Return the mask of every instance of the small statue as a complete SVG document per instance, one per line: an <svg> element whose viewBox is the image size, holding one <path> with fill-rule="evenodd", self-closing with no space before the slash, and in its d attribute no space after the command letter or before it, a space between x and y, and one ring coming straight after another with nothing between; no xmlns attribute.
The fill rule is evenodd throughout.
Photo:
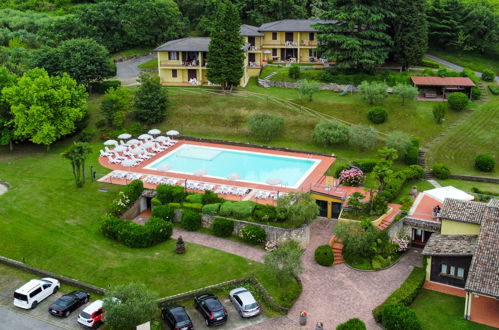
<svg viewBox="0 0 499 330"><path fill-rule="evenodd" d="M182 238L182 236L179 236L176 243L176 252L177 254L181 254L185 253L185 246L184 242Z"/></svg>

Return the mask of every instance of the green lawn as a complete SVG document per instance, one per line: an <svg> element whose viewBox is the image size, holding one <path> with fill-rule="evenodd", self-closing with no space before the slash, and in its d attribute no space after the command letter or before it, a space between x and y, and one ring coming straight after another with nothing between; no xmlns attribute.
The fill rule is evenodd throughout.
<svg viewBox="0 0 499 330"><path fill-rule="evenodd" d="M139 65L138 68L141 69L154 69L158 67L158 62L157 58L154 58L150 60Z"/></svg>
<svg viewBox="0 0 499 330"><path fill-rule="evenodd" d="M471 192L471 188L475 187L481 190L487 191L499 194L499 186L498 184L482 182L476 182L460 180L452 179L443 180L437 179L438 182L443 186L453 186L459 189L463 190L467 192Z"/></svg>
<svg viewBox="0 0 499 330"><path fill-rule="evenodd" d="M142 56L151 53L152 49L153 48L145 47L136 47L138 48L134 48L125 50L111 54L111 57L116 60L133 56Z"/></svg>
<svg viewBox="0 0 499 330"><path fill-rule="evenodd" d="M466 320L464 318L464 312L465 298L445 294L425 289L422 289L410 307L415 311L423 326L423 330L439 330L443 329L464 330L478 330L493 329L493 328Z"/></svg>
<svg viewBox="0 0 499 330"><path fill-rule="evenodd" d="M461 66L470 68L476 71L482 72L486 69L491 69L495 71L498 76L499 74L499 49L489 51L484 54L480 54L473 52L456 51L450 50L430 49L428 52L433 55L440 57L448 61Z"/></svg>
<svg viewBox="0 0 499 330"><path fill-rule="evenodd" d="M312 69L312 68L305 70L300 70L300 78L296 79L289 77L288 72L289 74L289 67L282 66L276 67L278 66L272 66L268 65L263 68L261 72L260 77L264 78L274 72L278 73L270 78L270 80L275 81L283 81L294 82L298 80L304 79L311 80L319 80L319 75L323 69Z"/></svg>
<svg viewBox="0 0 499 330"><path fill-rule="evenodd" d="M74 187L69 163L59 155L70 142L66 141L54 145L51 151L46 153L41 146L17 146L11 155L6 148L0 149L0 177L12 185L13 189L0 197L0 254L18 260L24 260L28 264L75 278L106 288L111 284L125 283L133 281L143 282L159 297L170 295L253 274L261 281L278 302L285 304L290 302L289 292L298 293L298 284L294 281L277 288L266 274L262 265L228 253L202 246L186 243L187 251L186 255L176 255L175 250L175 240L170 240L148 249L131 249L103 237L99 230L100 218L120 187L98 183L88 184L80 190ZM97 153L99 146L94 146L94 152L89 165L97 166L99 173L108 172L97 164ZM110 192L98 192L101 187L107 188Z"/></svg>
<svg viewBox="0 0 499 330"><path fill-rule="evenodd" d="M434 186L426 180L420 180L418 181L409 183L403 186L398 196L394 201L394 203L400 203L400 199L405 196L409 196L409 194L411 191L413 186L417 187L418 192L420 192L434 188Z"/></svg>
<svg viewBox="0 0 499 330"><path fill-rule="evenodd" d="M484 176L491 176L498 177L499 171L497 165L493 173L481 172L474 168L474 159L479 154L491 154L499 164L499 150L498 146L499 136L499 96L490 96L490 101L480 106L464 121L457 126L446 133L445 137L436 144L431 147L427 154L427 164L431 166L434 163L442 163L446 165L450 168L452 174L462 174Z"/></svg>

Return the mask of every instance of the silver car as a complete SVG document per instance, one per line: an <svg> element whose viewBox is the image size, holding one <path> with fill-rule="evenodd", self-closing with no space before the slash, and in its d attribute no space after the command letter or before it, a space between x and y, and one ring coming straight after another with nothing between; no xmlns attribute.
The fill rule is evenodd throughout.
<svg viewBox="0 0 499 330"><path fill-rule="evenodd" d="M241 287L242 288L237 288L230 291L229 296L231 301L235 307L239 314L242 318L257 316L260 312L260 307L249 290L246 289Z"/></svg>

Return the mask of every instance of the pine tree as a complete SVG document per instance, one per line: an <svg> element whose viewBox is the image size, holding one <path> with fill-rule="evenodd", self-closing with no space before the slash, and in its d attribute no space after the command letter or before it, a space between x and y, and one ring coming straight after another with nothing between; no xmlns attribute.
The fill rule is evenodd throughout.
<svg viewBox="0 0 499 330"><path fill-rule="evenodd" d="M464 14L461 2L454 0L434 0L430 5L427 16L429 31L428 35L431 44L442 48L448 45L457 39L458 35L462 30L462 22Z"/></svg>
<svg viewBox="0 0 499 330"><path fill-rule="evenodd" d="M335 60L338 68L354 69L358 69L372 72L378 66L384 63L388 55L392 42L390 37L387 33L388 27L386 20L393 15L391 11L387 9L382 0L335 0L330 4L328 9L323 12L321 19L334 21L329 23L317 24L317 29L324 31L319 36L319 49L322 54L326 56L331 57Z"/></svg>
<svg viewBox="0 0 499 330"><path fill-rule="evenodd" d="M403 0L392 0L393 8L395 15L391 21L393 36L393 45L392 50L394 59L402 65L404 71L411 65L420 64L428 45L428 24L426 18L426 0L413 0L409 1Z"/></svg>
<svg viewBox="0 0 499 330"><path fill-rule="evenodd" d="M209 47L207 62L207 77L209 81L216 84L220 84L224 90L230 90L239 83L244 71L244 64L243 41L240 35L240 27L241 23L238 11L235 5L226 1L220 3L220 7L217 11L210 34L211 40Z"/></svg>

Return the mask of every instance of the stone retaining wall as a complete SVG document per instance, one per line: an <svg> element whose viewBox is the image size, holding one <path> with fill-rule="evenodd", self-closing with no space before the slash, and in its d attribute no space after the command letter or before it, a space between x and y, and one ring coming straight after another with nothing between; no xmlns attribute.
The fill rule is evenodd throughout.
<svg viewBox="0 0 499 330"><path fill-rule="evenodd" d="M138 198L134 203L121 217L122 218L128 220L132 220L140 214L140 198Z"/></svg>
<svg viewBox="0 0 499 330"><path fill-rule="evenodd" d="M259 78L259 85L265 87L264 85L271 87L275 87L286 88L296 89L299 88L300 83L298 82L274 81L270 80L262 79L265 82L261 82ZM320 85L320 89L323 90L327 90L337 92L342 92L348 85L344 85L333 83L321 83ZM358 88L356 87L351 87L350 91L357 92L358 92Z"/></svg>
<svg viewBox="0 0 499 330"><path fill-rule="evenodd" d="M499 178L489 177L470 176L464 175L451 175L453 174L449 175L449 179L455 179L468 181L481 182L492 183L499 184Z"/></svg>

